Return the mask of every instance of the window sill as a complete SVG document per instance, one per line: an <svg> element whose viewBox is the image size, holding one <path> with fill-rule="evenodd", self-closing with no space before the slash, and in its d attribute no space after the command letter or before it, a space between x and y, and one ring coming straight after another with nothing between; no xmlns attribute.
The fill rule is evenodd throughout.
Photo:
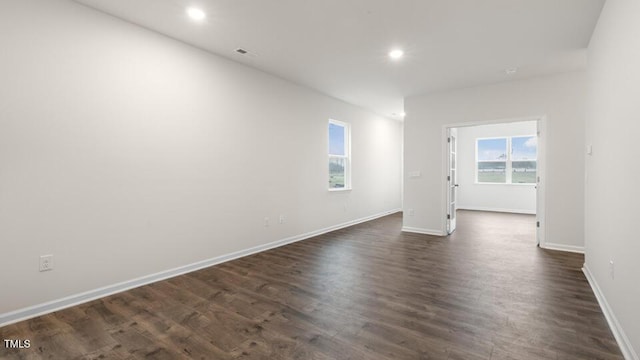
<svg viewBox="0 0 640 360"><path fill-rule="evenodd" d="M350 191L353 189L349 187L347 188L331 188L327 190L330 192L339 192Z"/></svg>

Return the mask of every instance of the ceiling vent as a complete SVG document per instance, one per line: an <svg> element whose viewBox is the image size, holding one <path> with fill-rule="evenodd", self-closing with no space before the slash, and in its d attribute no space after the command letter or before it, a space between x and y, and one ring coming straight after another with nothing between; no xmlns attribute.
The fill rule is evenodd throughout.
<svg viewBox="0 0 640 360"><path fill-rule="evenodd" d="M248 51L242 48L237 48L235 51L240 54L243 55L245 55L249 53Z"/></svg>

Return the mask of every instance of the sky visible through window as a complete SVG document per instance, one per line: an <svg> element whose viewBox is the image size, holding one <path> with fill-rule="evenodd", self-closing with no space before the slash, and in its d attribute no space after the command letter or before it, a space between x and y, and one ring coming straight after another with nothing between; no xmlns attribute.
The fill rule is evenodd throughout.
<svg viewBox="0 0 640 360"><path fill-rule="evenodd" d="M499 138L497 139L484 139L478 140L478 161L506 160L507 154L507 138Z"/></svg>
<svg viewBox="0 0 640 360"><path fill-rule="evenodd" d="M345 155L345 130L343 126L338 125L330 123L329 126L329 154L334 155Z"/></svg>
<svg viewBox="0 0 640 360"><path fill-rule="evenodd" d="M526 137L512 137L512 161L529 160L537 160L537 141L536 137L532 136Z"/></svg>

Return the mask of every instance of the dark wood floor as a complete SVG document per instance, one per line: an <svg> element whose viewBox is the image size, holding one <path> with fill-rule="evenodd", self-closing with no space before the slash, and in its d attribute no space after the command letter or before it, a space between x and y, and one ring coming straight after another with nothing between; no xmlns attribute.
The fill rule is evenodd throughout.
<svg viewBox="0 0 640 360"><path fill-rule="evenodd" d="M129 291L0 329L0 339L31 339L32 347L27 350L5 350L0 343L0 359L143 359L458 359L623 359L593 294L581 271L583 255L541 250L534 245L534 217L526 215L460 211L458 230L448 239L400 232L402 215L394 215Z"/></svg>

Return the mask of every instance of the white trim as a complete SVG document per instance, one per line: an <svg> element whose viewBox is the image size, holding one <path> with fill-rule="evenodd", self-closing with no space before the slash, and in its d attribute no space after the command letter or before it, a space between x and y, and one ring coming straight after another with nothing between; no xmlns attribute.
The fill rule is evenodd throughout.
<svg viewBox="0 0 640 360"><path fill-rule="evenodd" d="M576 246L560 244L552 243L548 243L548 242L544 244L540 244L540 247L544 249L551 250L562 251L576 253L584 254L585 250L583 246Z"/></svg>
<svg viewBox="0 0 640 360"><path fill-rule="evenodd" d="M546 234L546 214L547 210L546 203L546 183L547 143L547 136L546 125L547 119L545 115L537 121L537 175L538 176L536 184L536 218L538 226L536 233L536 241L539 246L545 246L547 237Z"/></svg>
<svg viewBox="0 0 640 360"><path fill-rule="evenodd" d="M426 229L422 228L410 227L403 226L401 230L401 231L406 232L413 233L430 235L437 236L446 236L447 234L440 230Z"/></svg>
<svg viewBox="0 0 640 360"><path fill-rule="evenodd" d="M533 116L519 117L513 118L499 119L487 120L473 121L454 123L442 125L445 127L466 127L486 125L499 124L503 124L520 122L531 121L536 121L546 116L544 115L537 115Z"/></svg>
<svg viewBox="0 0 640 360"><path fill-rule="evenodd" d="M351 188L329 188L328 191L331 192L337 192L350 191L354 190Z"/></svg>
<svg viewBox="0 0 640 360"><path fill-rule="evenodd" d="M535 210L518 209L492 208L493 207L483 207L467 206L461 205L463 206L458 206L457 210L483 211L496 212L510 213L523 214L529 214L533 215L537 214Z"/></svg>
<svg viewBox="0 0 640 360"><path fill-rule="evenodd" d="M626 360L640 360L637 353L633 348L631 342L618 321L599 286L585 262L582 269L585 276L592 289L613 334L618 344L623 355Z"/></svg>
<svg viewBox="0 0 640 360"><path fill-rule="evenodd" d="M74 306L108 296L145 285L188 273L236 259L296 242L337 230L400 212L401 208L387 211L317 230L275 241L243 250L167 270L99 288L47 302L5 313L0 315L0 327Z"/></svg>

